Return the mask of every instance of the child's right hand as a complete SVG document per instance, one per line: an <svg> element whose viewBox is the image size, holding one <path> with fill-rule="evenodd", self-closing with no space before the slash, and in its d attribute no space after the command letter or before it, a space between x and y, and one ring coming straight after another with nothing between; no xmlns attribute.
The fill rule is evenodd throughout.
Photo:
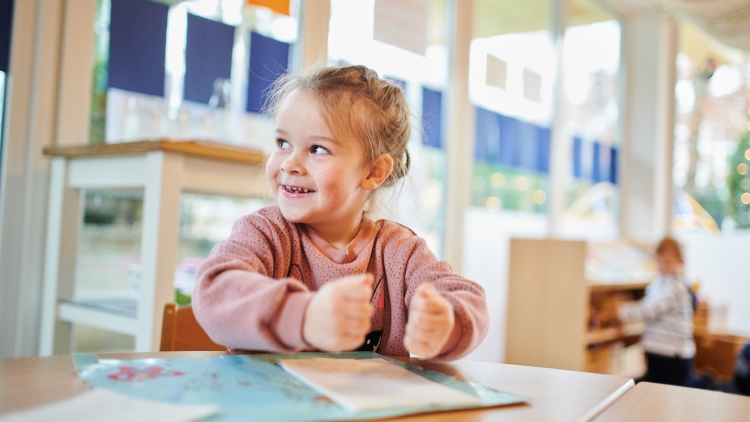
<svg viewBox="0 0 750 422"><path fill-rule="evenodd" d="M370 304L372 293L373 277L370 273L345 277L326 283L314 294L307 307L303 327L303 335L306 342L318 349L331 352L353 350L361 345L370 329L370 319L374 309Z"/></svg>

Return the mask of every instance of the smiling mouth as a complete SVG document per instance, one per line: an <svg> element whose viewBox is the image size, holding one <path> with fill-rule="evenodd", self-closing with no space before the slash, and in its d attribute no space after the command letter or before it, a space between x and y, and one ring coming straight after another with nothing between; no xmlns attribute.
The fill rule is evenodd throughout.
<svg viewBox="0 0 750 422"><path fill-rule="evenodd" d="M303 193L308 193L315 192L314 190L297 187L284 185L281 185L284 190L289 193L298 193L296 194Z"/></svg>

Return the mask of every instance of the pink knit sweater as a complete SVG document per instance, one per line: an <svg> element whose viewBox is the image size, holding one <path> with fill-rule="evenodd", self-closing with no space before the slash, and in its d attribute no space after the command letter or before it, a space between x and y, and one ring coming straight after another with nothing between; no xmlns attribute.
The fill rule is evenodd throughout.
<svg viewBox="0 0 750 422"><path fill-rule="evenodd" d="M344 252L335 249L303 224L294 224L285 220L277 206L270 206L240 219L235 223L229 239L217 245L206 262L198 270L198 280L193 297L193 309L198 320L211 338L217 343L240 349L286 352L313 350L305 341L302 334L304 313L313 293L328 281L352 274L372 273L374 277L372 329L379 341L378 352L386 355L409 356L403 342L409 305L418 285L429 281L453 306L457 324L461 324L462 336L453 349L438 357L442 359L456 359L473 350L487 334L488 320L484 291L481 286L454 273L447 262L438 260L428 249L425 241L403 226L387 220L374 221L365 215L360 230Z"/></svg>

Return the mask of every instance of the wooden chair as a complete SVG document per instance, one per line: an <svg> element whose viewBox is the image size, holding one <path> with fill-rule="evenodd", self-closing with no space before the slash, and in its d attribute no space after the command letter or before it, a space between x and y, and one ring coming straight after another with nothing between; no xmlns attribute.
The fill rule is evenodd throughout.
<svg viewBox="0 0 750 422"><path fill-rule="evenodd" d="M197 321L195 317L191 306L179 308L177 304L173 303L169 303L164 306L160 351L226 351L227 347L219 345L212 341Z"/></svg>

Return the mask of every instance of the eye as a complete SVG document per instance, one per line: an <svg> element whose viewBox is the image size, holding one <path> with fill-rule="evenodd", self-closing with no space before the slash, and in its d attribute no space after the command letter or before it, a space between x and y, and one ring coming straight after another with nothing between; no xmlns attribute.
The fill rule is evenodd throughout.
<svg viewBox="0 0 750 422"><path fill-rule="evenodd" d="M325 148L321 146L317 145L313 145L311 148L311 152L314 154L330 154L330 152Z"/></svg>
<svg viewBox="0 0 750 422"><path fill-rule="evenodd" d="M276 141L277 147L280 149L289 149L290 147L289 142L283 139L279 138L277 138Z"/></svg>

